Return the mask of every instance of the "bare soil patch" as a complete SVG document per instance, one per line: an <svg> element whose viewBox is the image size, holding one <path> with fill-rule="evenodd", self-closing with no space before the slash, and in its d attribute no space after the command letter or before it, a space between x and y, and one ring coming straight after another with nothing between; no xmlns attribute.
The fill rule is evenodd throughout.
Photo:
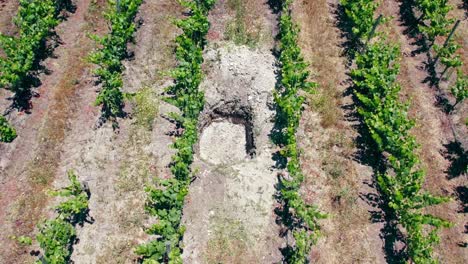
<svg viewBox="0 0 468 264"><path fill-rule="evenodd" d="M347 74L347 59L343 53L341 36L336 24L335 12L339 1L320 1L296 1L293 10L293 17L300 26L300 45L307 61L312 64L309 68L313 76L310 78L318 83L317 94L309 96L309 103L304 112L298 134L299 144L303 150L301 160L306 179L303 189L303 195L309 203L318 205L322 212L329 214L328 218L321 221L322 233L317 245L313 246L310 258L315 263L385 263L384 242L379 233L384 224L371 220L372 213L380 210L373 207L368 198L375 196L376 191L373 185L373 176L371 168L360 162L358 149L355 143L358 139L357 122L354 117L352 97L346 92L349 85Z"/></svg>
<svg viewBox="0 0 468 264"><path fill-rule="evenodd" d="M16 15L19 4L19 1L11 0L0 0L0 32L4 34L10 35L15 33L15 27L12 18Z"/></svg>
<svg viewBox="0 0 468 264"><path fill-rule="evenodd" d="M184 210L183 221L187 228L184 238L184 260L188 263L274 263L280 261L281 255L279 249L281 241L278 237L279 232L273 211L275 204L274 196L276 180L276 172L272 170L274 163L272 156L274 150L268 138L272 125L273 112L269 106L272 102L272 92L275 86L274 58L268 51L250 50L246 47L227 46L222 48L210 47L205 54L207 76L202 85L206 98L205 109L201 116L201 139L193 168L199 171L197 179L192 183ZM222 119L221 124L215 121ZM252 136L247 131L252 130Z"/></svg>

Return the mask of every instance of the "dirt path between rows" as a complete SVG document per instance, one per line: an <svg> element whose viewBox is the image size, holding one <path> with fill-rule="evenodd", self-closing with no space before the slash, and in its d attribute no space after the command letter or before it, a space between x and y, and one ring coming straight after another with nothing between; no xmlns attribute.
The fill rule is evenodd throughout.
<svg viewBox="0 0 468 264"><path fill-rule="evenodd" d="M454 200L434 208L430 208L429 212L449 220L455 225L451 228L445 229L441 232L441 244L435 250L435 256L440 259L441 263L468 263L468 256L465 249L458 244L466 241L468 237L465 233L465 225L468 221L468 216L460 212L457 190L458 186L466 186L468 182L466 175L457 177L450 180L451 176L447 173L451 162L443 156L447 153L449 144L454 141L450 121L450 117L437 106L437 89L429 86L424 80L429 76L425 66L428 56L423 52L417 52L421 48L416 44L418 40L405 33L409 30L402 16L401 10L408 7L402 7L402 3L394 0L386 0L381 5L381 9L384 14L395 18L391 23L391 37L401 45L402 56L399 80L402 86L402 93L406 99L411 100L409 115L416 121L416 126L412 132L416 137L416 141L421 145L419 153L424 167L427 172L425 188L435 194L452 196Z"/></svg>
<svg viewBox="0 0 468 264"><path fill-rule="evenodd" d="M309 96L309 104L304 111L298 134L299 145L303 152L301 159L304 173L306 177L303 189L303 195L309 203L317 205L323 212L328 214L328 218L320 221L322 232L317 244L312 247L311 262L328 264L333 263L385 263L384 240L381 236L381 231L384 225L381 221L372 219L373 214L380 214L380 209L374 207L369 198L378 197L374 185L372 168L361 160L358 146L359 136L357 129L360 121L356 118L351 94L348 90L350 82L346 73L350 70L346 66L348 62L341 44L345 42L337 25L339 18L336 13L339 1L331 0L320 0L318 1L295 1L293 11L294 19L300 24L300 45L307 61L311 63L309 68L312 74L312 79L318 83L317 94Z"/></svg>
<svg viewBox="0 0 468 264"><path fill-rule="evenodd" d="M173 151L170 147L173 139L169 134L173 128L171 123L160 116L170 107L159 100L164 88L170 83L167 72L174 67L173 40L179 32L172 22L174 18L181 16L181 8L175 0L146 0L140 7L136 22L140 24L135 35L135 42L128 45L130 53L135 56L125 62L123 91L137 93L136 99L127 101L126 109L131 115L124 119L120 119L118 133L114 132L109 124L92 131L93 122L97 117L90 118L77 113L71 128L73 132L64 142L64 151L60 165L61 174L68 168L75 168L81 180L88 183L92 195L89 202L90 216L95 222L79 227L77 235L79 243L75 245L72 260L78 264L136 263L138 256L133 252L137 246L154 238L147 235L143 230L155 221L143 210L146 199L145 186L152 183L156 177L167 177L170 173L168 167ZM92 98L84 97L78 102L85 106ZM57 181L55 185L63 185L63 182Z"/></svg>
<svg viewBox="0 0 468 264"><path fill-rule="evenodd" d="M9 238L10 235L30 235L38 221L42 211L48 199L45 190L55 177L63 141L68 130L69 118L74 111L91 111L87 109L77 109L74 104L79 92L91 83L86 65L83 59L95 44L87 36L87 31L91 29L89 23L93 23L95 30L99 28L98 20L95 20L93 11L90 7L91 0L76 1L76 10L55 29L62 43L54 50L53 56L42 63L49 73L39 75L41 84L35 91L39 96L32 99L33 108L30 115L15 111L10 114L11 121L18 131L18 137L12 144L0 144L0 194L0 225L2 229L0 236L0 254L2 263L20 263L23 259L28 258L27 249L20 247ZM1 106L4 110L8 103L2 95ZM103 1L99 1L93 5L99 5Z"/></svg>
<svg viewBox="0 0 468 264"><path fill-rule="evenodd" d="M244 47L228 47L230 48L210 49L206 52L205 58L210 65L206 81L202 84L207 100L201 121L205 126L202 132L194 167L199 171L197 180L191 184L184 210L183 221L187 228L184 238L184 258L186 263L276 263L282 258L279 249L281 241L278 237L279 231L275 221L274 209L275 203L274 197L277 171L273 171L274 163L272 156L274 149L268 137L272 127L273 111L268 107L272 102L272 91L275 87L274 58L270 52L254 51Z"/></svg>

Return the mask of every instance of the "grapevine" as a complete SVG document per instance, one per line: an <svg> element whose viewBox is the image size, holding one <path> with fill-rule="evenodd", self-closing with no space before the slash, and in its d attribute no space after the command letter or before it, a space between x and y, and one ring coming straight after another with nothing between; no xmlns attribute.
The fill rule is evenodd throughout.
<svg viewBox="0 0 468 264"><path fill-rule="evenodd" d="M456 82L450 89L456 100L454 107L466 98L466 95L468 88L463 80L467 78L466 77L461 70L462 62L460 55L456 54L461 45L457 44L452 38L453 32L450 32L450 28L454 23L454 19L447 18L448 12L454 8L448 3L448 0L415 0L414 5L416 8L422 12L421 23L418 28L424 34L425 34L433 47L436 57L433 64L436 64L439 60L445 67L441 75L443 76L449 68L453 68L457 70L457 75ZM446 42L442 45L435 44L435 43L437 37L446 37ZM456 22L453 30L457 27L460 21ZM428 25L425 21L429 21Z"/></svg>
<svg viewBox="0 0 468 264"><path fill-rule="evenodd" d="M166 89L168 95L166 101L180 108L181 114L174 113L171 115L179 128L183 130L182 134L176 140L172 146L178 151L172 158L171 171L174 177L170 179L160 180L157 187L147 187L148 197L145 208L152 215L158 217L158 222L147 230L147 234L158 235L155 240L137 247L136 253L142 256L142 263L181 263L182 247L181 243L185 229L181 224L182 210L191 180L192 173L190 167L193 161L193 147L198 139L197 125L198 117L204 106L204 93L198 89L203 77L201 66L203 62L202 52L206 43L205 38L210 25L207 17L209 10L213 7L215 0L186 0L180 2L184 7L190 10L188 17L176 21L176 25L184 32L176 38L176 58L179 64L173 72L175 84Z"/></svg>
<svg viewBox="0 0 468 264"><path fill-rule="evenodd" d="M351 29L352 37L355 41L363 40L364 41L368 40L371 36L370 35L374 22L374 12L378 6L377 2L373 0L341 0L341 4L344 9L345 14L348 22Z"/></svg>
<svg viewBox="0 0 468 264"><path fill-rule="evenodd" d="M438 232L441 228L450 226L449 222L429 214L422 213L423 208L448 201L447 197L437 197L421 189L425 179L425 172L420 169L420 161L415 153L418 147L415 139L409 132L416 123L408 117L408 102L401 103L399 97L400 87L396 80L399 70L398 59L400 55L399 47L386 41L384 37L379 37L372 40L363 53L356 55L356 69L352 70L351 75L354 85L354 92L360 104L358 111L372 140L381 154L385 154L385 173L378 173L377 180L378 185L388 205L395 212L398 221L406 231L407 252L411 263L438 263L432 256L433 246L439 242Z"/></svg>
<svg viewBox="0 0 468 264"><path fill-rule="evenodd" d="M451 87L451 91L455 98L456 98L456 102L454 105L454 107L461 102L467 98L468 98L468 76L463 74L462 70L460 68L457 72L457 78L455 84Z"/></svg>
<svg viewBox="0 0 468 264"><path fill-rule="evenodd" d="M290 14L290 5L293 0L285 0L283 4L280 20L280 34L279 32L280 45L281 81L279 90L274 94L274 98L277 105L276 123L279 128L276 138L276 143L282 147L280 154L287 164L286 166L289 177L285 177L281 178L281 187L280 192L284 210L290 214L291 221L296 223L291 229L296 244L289 249L289 253L285 257L286 263L306 263L311 247L315 242L318 236L319 227L318 220L327 216L322 213L314 206L306 204L299 193L300 186L305 178L301 170L296 135L302 113L302 109L305 97L299 94L300 90L312 93L317 84L308 81L310 73L307 69L308 65L301 54L301 50L297 43L299 30L297 25L294 23Z"/></svg>
<svg viewBox="0 0 468 264"><path fill-rule="evenodd" d="M89 194L86 188L84 188L78 180L76 175L73 171L69 171L68 175L71 185L62 189L50 192L52 196L68 197L68 199L56 206L55 210L58 214L56 218L45 221L38 225L39 232L36 237L39 244L43 251L43 255L37 263L64 264L70 262L70 258L72 251L72 247L75 242L76 233L75 226L78 224L82 225L86 219L89 210L88 207Z"/></svg>
<svg viewBox="0 0 468 264"><path fill-rule="evenodd" d="M0 87L4 87L13 91L19 96L27 91L24 82L33 68L43 44L46 38L52 34L52 30L59 22L58 15L62 6L61 1L45 0L20 0L20 4L17 16L14 21L19 31L19 37L14 37L0 34L0 46L6 54L6 58L0 58Z"/></svg>
<svg viewBox="0 0 468 264"><path fill-rule="evenodd" d="M115 118L123 116L124 96L121 90L123 85L122 74L124 67L121 61L127 56L127 42L131 40L136 29L136 25L133 21L143 0L119 0L117 5L116 0L108 0L110 8L105 16L108 21L110 29L110 33L102 37L96 36L92 36L102 47L98 50L92 53L89 57L90 61L98 65L98 67L94 72L102 86L95 103L97 105L102 105L103 120L111 119L115 122Z"/></svg>
<svg viewBox="0 0 468 264"><path fill-rule="evenodd" d="M12 126L8 124L7 119L2 116L0 116L0 142L10 142L14 140L17 136L16 131Z"/></svg>
<svg viewBox="0 0 468 264"><path fill-rule="evenodd" d="M453 19L448 19L447 16L448 12L453 8L448 4L448 0L415 0L414 3L417 8L423 13L421 19L423 23L419 25L419 30L427 35L428 39L433 43L438 36L445 36L450 32L449 26L454 23ZM425 19L430 23L428 25L424 23Z"/></svg>

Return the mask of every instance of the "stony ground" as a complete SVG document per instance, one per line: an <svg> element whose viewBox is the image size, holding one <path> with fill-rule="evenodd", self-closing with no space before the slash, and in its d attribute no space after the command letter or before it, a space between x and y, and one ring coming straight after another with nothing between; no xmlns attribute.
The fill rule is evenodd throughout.
<svg viewBox="0 0 468 264"><path fill-rule="evenodd" d="M171 84L169 70L174 67L173 40L180 33L171 22L183 13L176 0L145 0L137 18L139 26L133 43L128 48L134 56L125 62L124 89L137 95L126 104L127 118L119 120L120 128L114 131L109 123L97 127L100 111L94 104L97 87L92 76L93 66L82 59L97 46L88 38L87 33L103 34L108 30L101 13L106 7L105 0L76 1L76 11L67 13L65 19L57 28L58 42L52 56L42 63L48 71L39 73L40 85L34 89L38 96L32 99L32 109L28 112L13 111L7 116L18 129L19 137L13 143L0 145L0 263L30 263L34 258L30 253L38 246L24 247L10 239L10 235L33 235L40 219L51 216L55 201L46 195L46 190L67 185L66 170L75 169L81 180L90 186L90 222L79 228L72 258L75 263L136 263L138 258L133 252L136 245L150 239L143 229L155 221L144 212L144 187L155 179L171 177L168 167L173 152L171 148L173 125L163 117L175 109L160 99L164 88ZM200 118L200 139L196 147L196 158L193 168L197 176L191 185L184 209L183 221L186 226L184 263L281 263L281 249L289 240L283 237L274 213L277 176L272 155L276 150L269 138L274 114L272 94L276 84L277 65L274 54L277 19L270 6L275 1L237 0L218 0L209 17L211 23L203 68L206 76L201 86L206 95L206 106ZM349 88L348 72L352 66L344 54L343 38L337 25L337 0L294 1L293 16L300 26L300 43L315 81L319 84L316 94L309 96L298 134L306 180L302 192L304 197L330 216L322 222L322 236L311 252L311 261L315 263L387 263L390 256L385 249L385 222L371 218L380 212L372 201L377 195L372 170L360 156L358 124ZM384 0L379 11L394 18L385 28L402 49L400 82L403 88L403 97L412 99L410 111L418 124L413 132L421 146L420 154L428 174L425 188L437 193L452 196L453 201L437 208L431 208L431 212L451 220L455 226L442 232L442 243L435 251L443 263L468 263L468 254L462 244L467 242L466 188L468 181L466 174L454 177L451 170L459 152L453 151L455 137L465 145L467 131L463 118L468 112L468 103L460 104L454 113L446 114L438 105L438 95L446 92L451 79L443 81L438 89L422 81L429 75L425 69L426 53L415 53L418 47L407 33L400 0ZM17 32L11 21L17 7L17 0L0 0L0 31L9 34ZM462 56L468 48L466 18L456 36L463 44ZM457 7L449 14L460 19L467 15L459 0L450 0ZM9 108L8 92L0 88L0 110Z"/></svg>
<svg viewBox="0 0 468 264"><path fill-rule="evenodd" d="M274 150L268 136L273 126L272 122L273 112L270 108L272 101L272 92L275 87L274 68L274 57L269 53L259 50L251 50L244 48L232 47L228 48L208 50L205 57L210 70L206 80L202 85L206 95L206 105L201 118L204 126L198 148L200 155L196 160L194 166L199 172L199 177L191 186L184 211L184 222L188 228L183 243L187 246L184 251L186 263L218 263L228 256L225 263L250 263L255 262L270 263L280 261L280 254L277 236L278 232L273 212L275 203L274 199L276 179L272 157Z"/></svg>

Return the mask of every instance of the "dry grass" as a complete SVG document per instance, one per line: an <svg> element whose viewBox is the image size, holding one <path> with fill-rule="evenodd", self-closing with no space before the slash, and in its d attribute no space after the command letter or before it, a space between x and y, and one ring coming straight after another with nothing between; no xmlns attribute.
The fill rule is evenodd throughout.
<svg viewBox="0 0 468 264"><path fill-rule="evenodd" d="M326 0L317 1L296 1L294 5L293 16L300 26L300 45L307 61L311 63L310 70L313 74L311 79L318 83L317 93L310 96L310 109L306 109L301 127L305 132L298 140L303 151L302 160L303 168L306 178L303 189L305 199L310 203L319 205L320 209L329 214L329 218L322 221L323 236L319 241L317 246L313 247L312 258L313 263L378 263L382 258L383 253L380 247L378 233L379 227L371 223L369 219L368 206L359 196L363 191L363 181L371 179L370 169L359 165L352 159L357 147L353 144L357 133L351 128L352 124L345 120L343 106L352 103L351 98L344 96L347 78L345 66L346 60L342 53L340 34L335 24L331 8Z"/></svg>
<svg viewBox="0 0 468 264"><path fill-rule="evenodd" d="M342 51L339 47L340 42L336 30L330 27L332 22L326 1L304 1L300 8L300 12L294 13L295 18L301 25L300 44L306 59L311 65L309 68L313 75L311 79L318 83L318 92L310 97L314 111L318 111L321 115L321 125L326 128L340 126L340 121L344 118L340 107L342 104L341 100L343 91L338 87L343 80L339 71L342 60L339 55Z"/></svg>
<svg viewBox="0 0 468 264"><path fill-rule="evenodd" d="M256 46L260 39L261 26L252 15L252 11L247 12L248 8L242 0L228 0L228 6L235 14L235 18L228 22L227 27L225 31L225 35L226 39L232 41L237 45L246 45L252 47Z"/></svg>
<svg viewBox="0 0 468 264"><path fill-rule="evenodd" d="M16 234L31 234L42 213L42 210L49 198L44 190L49 186L55 177L56 169L60 159L61 150L61 146L65 138L68 126L68 120L75 109L73 107L73 100L75 93L80 87L79 81L88 65L84 60L75 58L85 58L94 45L93 41L83 34L76 40L76 44L67 53L63 54L66 67L62 76L56 76L61 79L56 85L53 95L52 102L46 116L42 127L37 135L38 147L33 160L27 165L26 172L28 176L28 182L24 189L28 190L20 196L15 203L15 209L10 216L16 223L20 223L15 230ZM22 252L16 252L18 255ZM99 12L98 8L95 12Z"/></svg>
<svg viewBox="0 0 468 264"><path fill-rule="evenodd" d="M124 196L129 192L141 191L142 186L149 182L150 179L157 177L151 169L157 163L151 154L144 150L144 147L151 143L151 133L154 121L158 113L159 107L159 100L154 90L149 87L144 87L136 93L133 99L134 109L133 115L134 121L131 127L127 141L123 147L125 156L120 166L120 173L117 184L120 195Z"/></svg>
<svg viewBox="0 0 468 264"><path fill-rule="evenodd" d="M316 94L309 95L309 99L313 110L319 112L321 116L321 126L325 128L329 128L338 126L343 117L339 107L341 94L336 88L335 84L329 84L325 86L320 85Z"/></svg>
<svg viewBox="0 0 468 264"><path fill-rule="evenodd" d="M431 87L423 81L429 74L423 67L427 58L425 53L414 56L408 56L419 47L411 45L413 41L402 33L404 28L399 26L398 3L388 0L380 7L386 15L393 15L396 19L390 22L387 27L391 35L391 39L401 45L402 54L400 73L398 80L402 88L402 99L410 101L409 115L416 121L416 125L411 132L422 146L416 151L421 160L422 166L426 173L425 189L434 194L441 195L450 195L453 191L455 184L447 179L446 170L450 164L442 154L446 149L443 145L453 140L452 132L449 123L449 118L436 104L435 87ZM461 216L456 213L456 202L450 202L435 207L427 208L427 212L451 221L456 225L452 228L444 229L441 233L442 244L435 251L435 255L444 263L465 263L466 259L457 243L463 240L463 231L465 222Z"/></svg>
<svg viewBox="0 0 468 264"><path fill-rule="evenodd" d="M225 39L233 42L237 45L245 45L253 48L258 46L262 42L272 37L268 32L269 30L265 25L264 17L261 15L267 7L262 1L248 0L226 0L226 3L228 12L233 14L231 19L227 21L225 30L224 31L224 35Z"/></svg>
<svg viewBox="0 0 468 264"><path fill-rule="evenodd" d="M248 232L245 227L240 221L229 218L230 217L217 216L213 229L213 235L208 242L207 247L204 253L204 256L206 263L211 264L221 264L219 263L233 264L254 263L258 261L252 253L251 248L255 246L249 241Z"/></svg>

